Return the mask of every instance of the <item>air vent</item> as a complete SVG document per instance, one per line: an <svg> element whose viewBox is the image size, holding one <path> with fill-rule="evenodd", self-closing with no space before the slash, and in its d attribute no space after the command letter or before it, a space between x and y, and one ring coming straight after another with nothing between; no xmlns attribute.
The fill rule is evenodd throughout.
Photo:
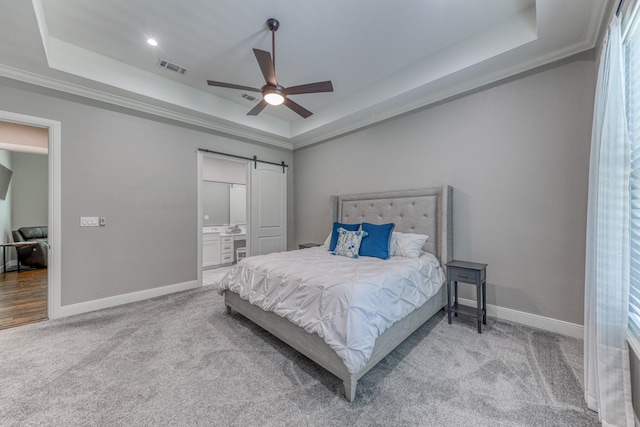
<svg viewBox="0 0 640 427"><path fill-rule="evenodd" d="M181 74L185 74L187 70L184 68L180 66L163 59L159 59L158 61L158 65L171 71Z"/></svg>
<svg viewBox="0 0 640 427"><path fill-rule="evenodd" d="M255 96L244 93L244 94L241 95L241 97L248 100L249 101L254 102L257 98Z"/></svg>

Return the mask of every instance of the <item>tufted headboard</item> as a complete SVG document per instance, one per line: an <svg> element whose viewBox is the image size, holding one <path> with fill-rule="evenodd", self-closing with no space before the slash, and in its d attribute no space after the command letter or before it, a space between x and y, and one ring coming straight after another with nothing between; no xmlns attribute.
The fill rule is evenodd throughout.
<svg viewBox="0 0 640 427"><path fill-rule="evenodd" d="M422 249L433 254L440 260L442 265L453 259L452 228L452 186L434 188L337 196L331 196L332 221L337 221L345 223L356 223L367 222L377 224L395 222L395 231L409 233L427 234L429 238Z"/></svg>

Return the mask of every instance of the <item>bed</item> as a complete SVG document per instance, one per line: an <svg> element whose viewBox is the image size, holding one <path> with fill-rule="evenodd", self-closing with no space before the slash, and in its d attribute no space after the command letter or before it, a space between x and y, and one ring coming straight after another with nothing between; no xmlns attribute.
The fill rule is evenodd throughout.
<svg viewBox="0 0 640 427"><path fill-rule="evenodd" d="M414 261L396 257L383 261L361 257L355 260L329 254L326 248L321 247L246 258L233 267L219 286L220 293L224 295L227 312L236 311L263 328L341 379L344 385L345 396L348 401L355 400L357 381L432 316L446 305L446 288L440 267L452 259L452 186L434 188L338 196L331 196L332 220L342 223L395 223L394 232L424 234L430 236L422 248L425 253ZM401 296L393 301L402 301L405 306L392 308L401 318L389 319L388 324L372 322L377 328L376 336L370 344L360 337L349 336L344 330L336 333L324 332L324 320L340 316L340 311L330 312L333 303L322 302L324 312L315 314L308 302L319 298L309 297L309 301L302 301L296 294L293 298L298 304L310 310L311 314L300 313L299 309L286 311L280 307L281 299L290 298L287 294L292 292L291 282L310 283L322 287L322 280L326 280L309 266L315 265L316 259L319 263L317 269L328 269L326 263L336 262L335 275L347 274L350 265L357 266L359 279L365 271L371 277L369 266L385 265L391 277L394 271L405 267L415 275L416 262L425 271L434 271L434 277L440 277L439 283L429 285L432 290L415 292L416 297ZM268 288L263 296L256 296L254 289L240 287L243 281ZM271 282L253 277L258 271L271 278ZM314 325L305 323L305 319L319 317ZM383 273L375 273L381 282L385 280ZM336 344L336 339L345 339L343 344ZM287 264L297 266L287 271ZM367 330L357 332L367 336ZM353 317L353 310L346 314ZM364 280L373 283L374 279Z"/></svg>

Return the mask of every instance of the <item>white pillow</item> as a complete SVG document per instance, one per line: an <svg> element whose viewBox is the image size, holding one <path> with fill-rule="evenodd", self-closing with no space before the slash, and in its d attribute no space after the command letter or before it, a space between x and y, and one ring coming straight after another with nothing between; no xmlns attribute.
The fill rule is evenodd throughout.
<svg viewBox="0 0 640 427"><path fill-rule="evenodd" d="M329 234L325 241L323 246L327 249L331 248L330 247L330 245L332 234L333 233L329 233Z"/></svg>
<svg viewBox="0 0 640 427"><path fill-rule="evenodd" d="M391 252L391 256L401 256L413 258L419 258L423 246L429 238L427 235L408 233L393 232L391 238L390 246Z"/></svg>

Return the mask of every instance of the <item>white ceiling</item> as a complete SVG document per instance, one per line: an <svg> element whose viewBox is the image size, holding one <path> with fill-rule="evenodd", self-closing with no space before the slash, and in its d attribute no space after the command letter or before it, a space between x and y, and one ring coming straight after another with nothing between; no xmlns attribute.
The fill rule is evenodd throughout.
<svg viewBox="0 0 640 427"><path fill-rule="evenodd" d="M0 75L156 114L285 148L297 148L363 127L594 47L607 4L604 0L439 0L367 1L313 0L302 2L282 0L190 0L186 3L173 0L19 0L0 0ZM245 115L257 103L242 98L243 91L207 86L208 79L260 88L265 83L251 48L271 51L271 35L264 22L274 16L282 24L276 34L276 76L283 87L331 79L335 91L331 93L296 95L291 98L315 114L304 120L284 106L269 106L257 117ZM177 74L156 65L161 58L185 68L186 74ZM145 42L151 36L160 44L154 48Z"/></svg>

